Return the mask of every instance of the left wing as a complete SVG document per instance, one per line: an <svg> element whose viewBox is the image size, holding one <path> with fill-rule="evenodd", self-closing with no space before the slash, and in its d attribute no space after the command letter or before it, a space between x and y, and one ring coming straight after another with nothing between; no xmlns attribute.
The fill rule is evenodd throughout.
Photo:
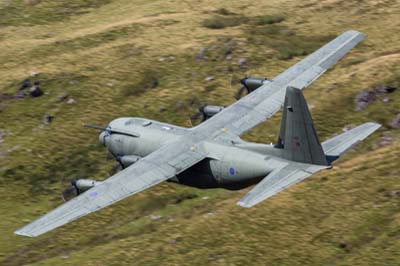
<svg viewBox="0 0 400 266"><path fill-rule="evenodd" d="M33 222L14 232L19 235L34 237L40 235L90 213L94 212L125 198L157 184L170 178L190 167L201 160L205 158L206 154L202 148L187 142L187 143L180 141L167 144L129 167L113 176L77 197L67 202Z"/></svg>
<svg viewBox="0 0 400 266"><path fill-rule="evenodd" d="M270 159L274 162L269 162L277 167L259 183L236 204L243 207L249 208L271 197L285 189L301 181L315 173L320 170L325 169L330 167L328 166L324 166L307 164L276 160L277 159Z"/></svg>
<svg viewBox="0 0 400 266"><path fill-rule="evenodd" d="M361 33L356 31L347 31L336 38L318 50L287 70L245 97L220 112L211 118L196 127L196 131L208 136L218 136L221 131L230 133L239 136L251 129L272 116L280 109L284 102L286 88L289 86L302 89L309 85L333 65L356 45L363 40L365 36Z"/></svg>

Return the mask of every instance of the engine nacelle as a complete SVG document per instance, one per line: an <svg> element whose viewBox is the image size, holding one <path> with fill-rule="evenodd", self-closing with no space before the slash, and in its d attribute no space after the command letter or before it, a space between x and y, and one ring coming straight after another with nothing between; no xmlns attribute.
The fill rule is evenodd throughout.
<svg viewBox="0 0 400 266"><path fill-rule="evenodd" d="M77 180L72 180L69 187L65 189L62 193L62 197L64 201L68 201L82 193L102 183L102 181L97 181L89 179L79 179Z"/></svg>
<svg viewBox="0 0 400 266"><path fill-rule="evenodd" d="M93 187L102 183L102 182L89 179L77 179L79 180L72 181L72 185L81 193L88 190Z"/></svg>
<svg viewBox="0 0 400 266"><path fill-rule="evenodd" d="M255 90L260 87L264 84L271 81L267 80L269 79L263 78L250 77L246 77L240 80L240 81L243 86L246 87L246 88L248 92L249 93Z"/></svg>
<svg viewBox="0 0 400 266"><path fill-rule="evenodd" d="M129 166L135 163L141 158L140 156L132 155L125 155L127 156L122 156L118 158L118 161L122 164L124 168Z"/></svg>
<svg viewBox="0 0 400 266"><path fill-rule="evenodd" d="M207 105L203 105L198 108L199 112L192 116L191 117L191 121L198 122L200 118L202 123L203 122L215 115L224 109L224 107L223 106Z"/></svg>
<svg viewBox="0 0 400 266"><path fill-rule="evenodd" d="M215 115L224 109L224 107L222 106L206 105L201 107L202 110L201 111L207 118L207 119Z"/></svg>

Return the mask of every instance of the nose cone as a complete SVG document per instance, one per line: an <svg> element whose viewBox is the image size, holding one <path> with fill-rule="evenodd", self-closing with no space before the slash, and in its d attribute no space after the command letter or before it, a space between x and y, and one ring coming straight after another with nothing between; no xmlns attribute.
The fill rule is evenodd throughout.
<svg viewBox="0 0 400 266"><path fill-rule="evenodd" d="M104 131L100 133L99 137L99 141L104 147L105 145L105 138L106 132Z"/></svg>

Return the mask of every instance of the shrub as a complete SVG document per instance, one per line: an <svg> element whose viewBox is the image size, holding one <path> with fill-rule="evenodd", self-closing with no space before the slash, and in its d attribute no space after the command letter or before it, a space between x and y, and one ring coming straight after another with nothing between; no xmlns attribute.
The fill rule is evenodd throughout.
<svg viewBox="0 0 400 266"><path fill-rule="evenodd" d="M222 16L214 16L214 17L204 20L202 24L204 27L212 29L220 29L228 27L232 27L237 26L248 21L249 20L245 17L241 16L228 16L230 17Z"/></svg>
<svg viewBox="0 0 400 266"><path fill-rule="evenodd" d="M159 75L156 71L150 70L146 70L142 75L142 77L136 84L127 86L123 89L123 94L126 96L137 95L142 93L149 89L153 89L159 86Z"/></svg>
<svg viewBox="0 0 400 266"><path fill-rule="evenodd" d="M254 23L257 25L263 25L279 23L285 20L285 18L281 15L268 15L264 16L259 16L254 18Z"/></svg>
<svg viewBox="0 0 400 266"><path fill-rule="evenodd" d="M236 15L235 13L228 10L224 8L219 8L221 9L218 9L214 12L216 13L224 16L235 15Z"/></svg>

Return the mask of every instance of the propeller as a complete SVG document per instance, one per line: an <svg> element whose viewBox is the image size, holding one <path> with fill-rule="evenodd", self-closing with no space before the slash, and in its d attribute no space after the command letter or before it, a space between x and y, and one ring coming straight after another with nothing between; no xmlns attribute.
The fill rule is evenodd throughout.
<svg viewBox="0 0 400 266"><path fill-rule="evenodd" d="M134 137L139 137L140 135L138 133L121 129L112 128L111 126L103 127L95 125L85 124L84 123L84 127L93 129L100 130L104 132L104 134L100 134L99 138L104 138L100 141L104 146L106 142L104 139L114 133ZM119 156L115 154L107 148L107 154L105 159L108 160L114 159L117 163L113 166L109 173L110 177L111 176L115 174L120 170L125 168L121 161Z"/></svg>
<svg viewBox="0 0 400 266"><path fill-rule="evenodd" d="M64 178L64 176L61 180L61 186L66 189L63 190L61 195L63 200L66 202L79 195L81 193L76 185L76 179Z"/></svg>
<svg viewBox="0 0 400 266"><path fill-rule="evenodd" d="M61 194L62 198L65 202L70 200L79 195L85 191L95 186L101 182L96 181L88 179L84 179L64 178L64 176L61 180L61 184L62 188L64 188ZM110 126L104 127L99 126L95 125L84 124L83 127L99 130L105 132L99 136L104 138L114 133L133 137L137 137L141 136L138 133L129 131L123 129L119 129L111 128ZM120 157L114 154L109 150L106 157L106 160L111 160L109 159L114 158L117 162L112 168L109 174L113 175L119 171L119 170L125 168L121 161Z"/></svg>
<svg viewBox="0 0 400 266"><path fill-rule="evenodd" d="M224 107L223 106L205 105L200 105L202 106L198 107L198 112L195 114L190 117L192 124L199 124L205 121L224 109Z"/></svg>
<svg viewBox="0 0 400 266"><path fill-rule="evenodd" d="M246 95L246 91L248 95L250 93L246 87L242 85L236 93L235 96L236 99L238 100L242 98L245 93Z"/></svg>
<svg viewBox="0 0 400 266"><path fill-rule="evenodd" d="M109 172L109 176L111 176L115 174L120 171L120 170L125 168L120 159L120 156L118 156L113 153L109 150L107 150L106 160L113 160L117 162L113 165L113 166Z"/></svg>
<svg viewBox="0 0 400 266"><path fill-rule="evenodd" d="M242 86L235 92L234 97L237 101L238 100L244 96L244 95L249 93L248 89L243 85L242 80L246 78L248 77L246 77L241 79L236 77L234 74L232 74L229 85L232 90L232 87L238 83L242 84Z"/></svg>
<svg viewBox="0 0 400 266"><path fill-rule="evenodd" d="M122 168L123 170L123 167L121 163L117 161L117 163L113 166L109 172L110 177L111 176L114 175L120 171Z"/></svg>
<svg viewBox="0 0 400 266"><path fill-rule="evenodd" d="M102 181L97 181L89 179L62 179L62 186L65 187L67 186L67 188L63 190L62 195L62 197L64 201L68 201L86 191L102 183Z"/></svg>
<svg viewBox="0 0 400 266"><path fill-rule="evenodd" d="M95 129L100 130L106 132L105 137L110 135L114 133L129 136L136 137L140 137L140 134L135 132L129 131L124 129L112 128L111 126L103 127L95 125L86 124L82 125L87 128Z"/></svg>
<svg viewBox="0 0 400 266"><path fill-rule="evenodd" d="M206 119L205 115L204 114L204 106L206 105L201 105L203 106L198 107L198 112L191 116L190 119L192 124L198 124L205 121Z"/></svg>
<svg viewBox="0 0 400 266"><path fill-rule="evenodd" d="M244 96L245 94L249 94L255 90L260 87L264 84L271 81L265 78L261 78L249 77L246 76L246 77L240 80L240 82L242 85L235 95L235 98L238 100Z"/></svg>

